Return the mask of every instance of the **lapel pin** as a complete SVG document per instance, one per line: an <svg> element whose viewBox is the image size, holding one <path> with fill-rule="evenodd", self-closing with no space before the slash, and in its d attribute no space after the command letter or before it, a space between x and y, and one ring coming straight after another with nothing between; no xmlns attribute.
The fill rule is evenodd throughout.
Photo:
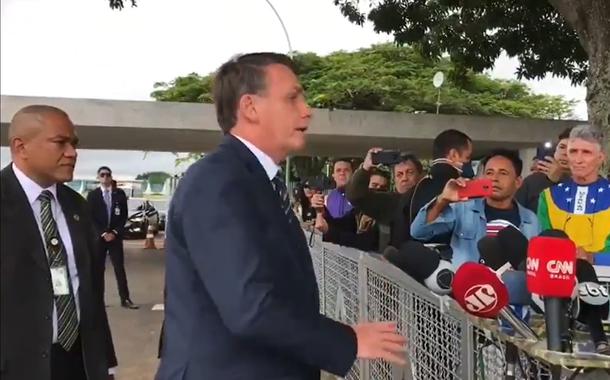
<svg viewBox="0 0 610 380"><path fill-rule="evenodd" d="M56 238L52 238L50 241L53 246L57 246L59 243L58 239Z"/></svg>
<svg viewBox="0 0 610 380"><path fill-rule="evenodd" d="M74 220L78 222L80 219L80 218L78 214L74 214L73 217Z"/></svg>

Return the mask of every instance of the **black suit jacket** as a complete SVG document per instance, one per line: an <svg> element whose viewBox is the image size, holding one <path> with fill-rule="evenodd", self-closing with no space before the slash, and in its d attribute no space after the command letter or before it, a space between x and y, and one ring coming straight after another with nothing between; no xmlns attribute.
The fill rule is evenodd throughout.
<svg viewBox="0 0 610 380"><path fill-rule="evenodd" d="M305 236L296 217L290 213L291 223L281 208L280 200L263 168L254 155L234 136L226 136L218 150L191 166L181 181L169 209L166 243L166 279L167 295L163 350L157 380L232 379L273 380L320 379L320 369L343 376L351 367L356 357L357 343L353 329L320 315L318 289Z"/></svg>
<svg viewBox="0 0 610 380"><path fill-rule="evenodd" d="M0 171L1 223L0 279L1 283L0 314L1 318L0 351L0 379L5 380L22 380L27 379L50 380L50 354L53 332L52 320L53 306L53 294L49 266L42 239L29 202L10 165ZM80 195L64 185L57 184L57 197L66 218L72 241L80 284L78 293L80 308L80 334L86 369L90 380L107 379L108 369L117 365L105 308L100 292L100 285L94 282L93 270L94 234L86 202Z"/></svg>
<svg viewBox="0 0 610 380"><path fill-rule="evenodd" d="M94 224L99 238L104 232L114 232L120 240L123 238L125 224L127 220L128 216L127 196L123 190L117 188L112 191L111 200L112 204L110 217L110 223L108 220L107 208L104 200L102 191L99 187L88 193L87 200L91 209ZM118 216L116 211L118 209Z"/></svg>

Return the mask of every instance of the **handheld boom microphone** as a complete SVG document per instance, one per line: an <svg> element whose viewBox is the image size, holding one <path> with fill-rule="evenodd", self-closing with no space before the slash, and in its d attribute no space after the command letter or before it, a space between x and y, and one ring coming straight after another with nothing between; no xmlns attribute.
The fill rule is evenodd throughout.
<svg viewBox="0 0 610 380"><path fill-rule="evenodd" d="M506 259L514 269L518 269L521 264L526 261L529 241L518 229L510 226L503 229L498 232L497 239Z"/></svg>
<svg viewBox="0 0 610 380"><path fill-rule="evenodd" d="M454 298L466 312L475 316L483 318L493 318L502 317L518 333L526 339L537 339L536 335L513 311L508 305L510 296L508 290L494 271L483 265L475 263L465 263L458 270L455 275L452 287Z"/></svg>
<svg viewBox="0 0 610 380"><path fill-rule="evenodd" d="M445 260L441 260L438 252L426 247L421 243L413 241L408 241L401 246L400 251L390 245L385 249L383 256L391 263L435 293L442 295L451 294L451 285L454 275L451 264Z"/></svg>
<svg viewBox="0 0 610 380"><path fill-rule="evenodd" d="M547 332L547 349L566 353L571 351L571 341L569 337L568 300L574 292L576 279L575 275L576 255L576 248L573 242L565 238L542 236L548 234L544 231L541 235L530 240L527 259L527 286L529 291L539 295L544 298L546 328Z"/></svg>

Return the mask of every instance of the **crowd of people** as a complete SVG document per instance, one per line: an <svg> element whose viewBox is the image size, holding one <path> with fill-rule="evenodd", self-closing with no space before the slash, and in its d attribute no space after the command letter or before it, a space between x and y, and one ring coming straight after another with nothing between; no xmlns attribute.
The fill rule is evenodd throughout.
<svg viewBox="0 0 610 380"><path fill-rule="evenodd" d="M508 224L517 227L528 239L547 229L558 229L566 232L579 248L579 257L598 265L610 265L610 183L602 171L605 160L602 134L593 127L584 125L562 131L556 138L553 156L537 157L532 162L531 173L523 177L524 165L517 151L502 148L493 150L478 163L478 172L476 176L471 159L474 142L463 132L450 129L442 132L434 139L431 149L433 159L426 173L421 161L412 154L403 154L401 162L389 168L373 165L371 156L381 148L370 148L361 165L353 172L350 159L337 159L332 164L332 184L322 188L311 187L311 178L297 185L294 207L303 222L310 222L323 236L324 241L368 251L383 252L388 245L398 248L405 242L412 240L436 244L444 257L451 260L456 268L465 262L478 261L477 241ZM493 182L491 196L472 199L459 199L459 190L467 185L467 181L485 177ZM389 183L393 183L393 191L389 191Z"/></svg>
<svg viewBox="0 0 610 380"><path fill-rule="evenodd" d="M510 227L529 240L548 230L561 231L575 243L577 258L594 265L610 266L610 180L602 172L605 158L603 137L599 130L588 125L582 125L562 131L557 137L553 152L548 155L536 154L529 176L523 177L524 164L517 151L502 148L492 150L479 163L476 175L471 158L475 142L462 132L450 129L439 134L433 142L432 151L433 160L426 174L421 163L414 155L404 154L401 162L387 170L373 163L372 155L381 148L371 148L361 164L353 174L349 159L341 159L333 163L334 186L326 193L309 188L295 199L297 209L310 211L301 214L303 223L316 229L325 241L366 251L373 251L383 254L385 258L418 280L415 268L410 268L406 256L397 261L396 255L415 255L413 242L423 243L434 249L442 260L449 262L454 273L465 263L482 263L480 242L486 238L497 237L503 229ZM592 334L597 352L610 354L607 335L599 327ZM488 194L467 196L464 190L477 181L490 185ZM393 174L394 191L387 191L387 176L388 172ZM361 228L363 219L368 229Z"/></svg>

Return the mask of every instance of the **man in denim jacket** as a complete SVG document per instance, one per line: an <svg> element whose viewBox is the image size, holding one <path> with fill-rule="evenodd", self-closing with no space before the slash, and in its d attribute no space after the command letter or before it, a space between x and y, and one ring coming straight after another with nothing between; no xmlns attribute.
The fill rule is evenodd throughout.
<svg viewBox="0 0 610 380"><path fill-rule="evenodd" d="M452 262L455 269L467 262L478 262L479 256L477 245L478 241L485 236L497 232L498 226L514 225L529 239L539 234L540 228L536 215L516 202L514 198L516 193L522 182L521 174L523 163L516 152L503 149L499 149L492 152L484 161L483 177L493 180L493 193L489 198L461 199L458 195L458 190L465 186L466 180L462 178L450 180L445 187L442 194L421 209L411 226L411 233L414 238L425 242L431 240L436 236L447 233L452 233L451 244L453 252Z"/></svg>

